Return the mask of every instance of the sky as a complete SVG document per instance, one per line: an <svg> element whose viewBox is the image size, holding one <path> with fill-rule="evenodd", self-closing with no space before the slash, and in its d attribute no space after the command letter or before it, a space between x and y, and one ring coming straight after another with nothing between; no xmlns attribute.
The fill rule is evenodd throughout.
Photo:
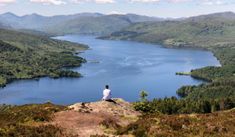
<svg viewBox="0 0 235 137"><path fill-rule="evenodd" d="M235 12L235 0L0 0L0 13L11 12L15 14L20 16L28 14L36 13L42 15L48 16L57 15L64 15L80 13L85 12L92 12L92 13L96 12L106 14L122 14L131 13L150 16L160 17L169 18L167 17L173 18L186 17L199 15L219 12L230 11Z"/></svg>

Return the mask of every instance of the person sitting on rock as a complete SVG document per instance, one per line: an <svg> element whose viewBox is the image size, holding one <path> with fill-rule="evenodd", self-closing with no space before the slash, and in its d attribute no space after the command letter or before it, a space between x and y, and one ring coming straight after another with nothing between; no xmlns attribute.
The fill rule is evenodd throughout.
<svg viewBox="0 0 235 137"><path fill-rule="evenodd" d="M111 99L111 90L109 89L109 85L106 85L104 90L103 91L103 96L102 100L115 103L116 105L116 102L115 101Z"/></svg>

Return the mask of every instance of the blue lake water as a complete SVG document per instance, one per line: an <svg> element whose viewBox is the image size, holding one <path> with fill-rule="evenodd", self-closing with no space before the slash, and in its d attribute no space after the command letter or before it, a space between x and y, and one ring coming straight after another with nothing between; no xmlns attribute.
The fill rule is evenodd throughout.
<svg viewBox="0 0 235 137"><path fill-rule="evenodd" d="M172 96L176 96L176 90L184 85L196 85L202 83L202 81L194 79L189 76L178 76L174 74L177 72L191 71L191 69L200 68L206 66L218 66L220 65L219 61L215 58L211 52L199 50L183 49L168 49L158 45L126 41L99 40L92 36L67 35L65 36L55 37L58 39L87 44L92 49L86 51L80 55L89 61L81 66L83 67L72 69L83 74L84 77L80 78L62 78L58 79L44 78L37 80L24 80L16 81L8 85L4 88L0 89L0 103L13 104L42 103L49 101L59 104L71 104L77 102L86 102L100 100L102 97L102 92L104 85L109 84L112 91L113 97L119 97L129 101L138 101L140 90L146 90L149 94L149 99L156 98L160 98Z"/></svg>

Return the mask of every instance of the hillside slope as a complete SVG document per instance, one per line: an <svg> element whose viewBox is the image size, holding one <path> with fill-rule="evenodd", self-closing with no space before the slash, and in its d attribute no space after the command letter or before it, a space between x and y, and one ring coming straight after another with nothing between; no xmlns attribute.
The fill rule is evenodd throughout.
<svg viewBox="0 0 235 137"><path fill-rule="evenodd" d="M58 77L69 76L78 77L81 75L76 72L68 71L61 69L64 67L80 66L85 60L77 56L74 56L73 53L77 50L83 50L87 49L87 46L64 41L54 40L44 36L37 35L24 33L11 30L0 29L0 59L1 57L0 64L0 86L5 86L9 82L16 79L24 79L35 78L43 76Z"/></svg>
<svg viewBox="0 0 235 137"><path fill-rule="evenodd" d="M131 104L121 99L116 99L118 104L102 101L86 103L79 103L69 106L60 106L49 103L43 104L32 104L20 106L0 106L0 136L24 136L26 135L30 137L48 136L59 137L69 137L73 136L88 137L88 136L95 137L117 136L124 137L134 136L138 137L151 136L160 136L173 137L177 136L186 137L210 136L217 137L231 137L235 135L234 127L235 129L235 109L207 114L188 114L166 115L162 114L140 115L141 114L132 108Z"/></svg>
<svg viewBox="0 0 235 137"><path fill-rule="evenodd" d="M120 15L105 15L97 13L83 13L71 15L61 15L48 17L39 15L38 14L34 14L22 16L18 16L11 13L6 13L1 15L0 16L0 23L7 25L15 29L29 29L46 32L46 33L50 33L55 35L72 34L96 34L94 35L108 34L114 31L116 31L128 26L129 25L136 22L153 21L160 21L164 19L159 18L144 16L132 14Z"/></svg>
<svg viewBox="0 0 235 137"><path fill-rule="evenodd" d="M188 47L186 46L195 47L201 47L206 48L214 46L216 47L229 46L235 44L235 14L230 12L220 13L213 14L194 17L183 19L185 20L175 21L151 22L138 23L129 26L120 31L113 33L105 38L114 39L131 40L143 42L156 43L160 43L166 46L177 47Z"/></svg>
<svg viewBox="0 0 235 137"><path fill-rule="evenodd" d="M111 16L92 17L84 17L79 19L75 19L64 22L52 27L49 27L46 31L50 33L61 34L77 34L95 34L93 35L107 34L111 33L111 32L119 30L131 24L131 21L120 16L121 17L114 15L113 16L109 15ZM59 28L61 29L56 29Z"/></svg>
<svg viewBox="0 0 235 137"><path fill-rule="evenodd" d="M150 43L161 44L166 47L179 48L201 48L209 50L213 52L216 57L220 60L222 67L217 67L209 66L201 69L193 70L189 73L192 77L202 79L213 83L208 84L204 84L197 86L186 86L181 88L178 93L184 97L188 96L188 99L198 100L205 99L218 99L231 97L235 97L235 29L235 14L231 12L226 12L222 13L218 13L187 18L182 20L177 21L173 21L153 22L137 23L126 28L121 31L115 32L110 35L99 38L107 39L124 40L130 40Z"/></svg>
<svg viewBox="0 0 235 137"><path fill-rule="evenodd" d="M50 27L44 31L51 33L62 34L77 34L83 34L102 35L109 34L115 31L117 31L124 28L125 27L129 26L131 24L138 22L142 22L149 21L147 22L156 21L162 21L163 19L151 17L144 16L132 14L121 15L117 15L113 14L115 15L107 15L95 17L85 17L77 19L73 19L65 22L63 22L55 26ZM60 28L59 30L56 28Z"/></svg>
<svg viewBox="0 0 235 137"><path fill-rule="evenodd" d="M12 13L8 12L7 13L1 14L0 17L0 21L1 23L16 29L31 29L35 30L42 31L43 28L46 28L50 26L56 25L59 23L70 20L71 19L77 18L78 19L81 17L93 17L100 16L103 14L93 13L83 13L71 15L62 15L54 16L48 17L50 16L44 16L37 14L33 14L21 16L18 16Z"/></svg>
<svg viewBox="0 0 235 137"><path fill-rule="evenodd" d="M142 116L138 121L131 124L124 128L120 128L117 133L123 135L128 134L132 134L137 137L149 136L153 136L170 137L222 137L230 137L235 136L235 130L234 132L235 125L234 120L235 122L235 111L233 108L232 110L226 111L217 112L208 114L189 114L173 115L169 115L155 114Z"/></svg>

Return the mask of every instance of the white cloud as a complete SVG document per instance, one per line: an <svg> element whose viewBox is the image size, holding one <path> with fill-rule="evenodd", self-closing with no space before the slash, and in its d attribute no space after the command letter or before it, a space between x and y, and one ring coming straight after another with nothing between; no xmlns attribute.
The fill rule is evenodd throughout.
<svg viewBox="0 0 235 137"><path fill-rule="evenodd" d="M177 3L182 2L187 2L192 0L169 0L167 1Z"/></svg>
<svg viewBox="0 0 235 137"><path fill-rule="evenodd" d="M112 11L107 14L109 15L115 14L122 15L126 14L118 11Z"/></svg>
<svg viewBox="0 0 235 137"><path fill-rule="evenodd" d="M11 3L15 2L15 0L0 0L0 3Z"/></svg>
<svg viewBox="0 0 235 137"><path fill-rule="evenodd" d="M162 0L131 0L131 2L140 2L147 3L160 2Z"/></svg>
<svg viewBox="0 0 235 137"><path fill-rule="evenodd" d="M188 2L192 2L202 5L222 5L232 3L227 1L230 1L228 0L128 0L132 2L136 2L151 3L157 3L161 2L176 3L181 3Z"/></svg>
<svg viewBox="0 0 235 137"><path fill-rule="evenodd" d="M16 1L14 0L0 0L0 6L3 6L7 4L14 3Z"/></svg>
<svg viewBox="0 0 235 137"><path fill-rule="evenodd" d="M129 0L132 2L139 2L148 3L152 3L165 2L174 3L178 3L191 1L193 0Z"/></svg>
<svg viewBox="0 0 235 137"><path fill-rule="evenodd" d="M222 0L204 0L199 4L206 5L223 5L228 3Z"/></svg>
<svg viewBox="0 0 235 137"><path fill-rule="evenodd" d="M200 5L220 5L229 4L232 2L227 2L230 0L125 0L128 1L132 2L147 3L157 3L161 2L174 3L178 3L193 2ZM115 2L119 0L67 0L74 3L78 3L78 4L87 2L101 4L115 3ZM59 5L66 4L65 0L30 0L30 2L46 4L47 6L48 4ZM16 0L0 0L0 5L5 5L7 4L16 2Z"/></svg>
<svg viewBox="0 0 235 137"><path fill-rule="evenodd" d="M93 2L99 4L104 4L111 3L115 3L115 1L113 0L72 0L72 2L80 4L80 3L89 2Z"/></svg>
<svg viewBox="0 0 235 137"><path fill-rule="evenodd" d="M114 3L116 1L112 0L95 0L96 3L101 3L99 4L106 3Z"/></svg>
<svg viewBox="0 0 235 137"><path fill-rule="evenodd" d="M227 1L229 0L168 0L168 1L176 3L183 2L187 2L192 1L190 2L195 2L201 5L222 5L232 3ZM165 0L161 0L163 1Z"/></svg>
<svg viewBox="0 0 235 137"><path fill-rule="evenodd" d="M38 3L47 4L59 5L66 4L66 2L61 0L30 0L30 2Z"/></svg>

